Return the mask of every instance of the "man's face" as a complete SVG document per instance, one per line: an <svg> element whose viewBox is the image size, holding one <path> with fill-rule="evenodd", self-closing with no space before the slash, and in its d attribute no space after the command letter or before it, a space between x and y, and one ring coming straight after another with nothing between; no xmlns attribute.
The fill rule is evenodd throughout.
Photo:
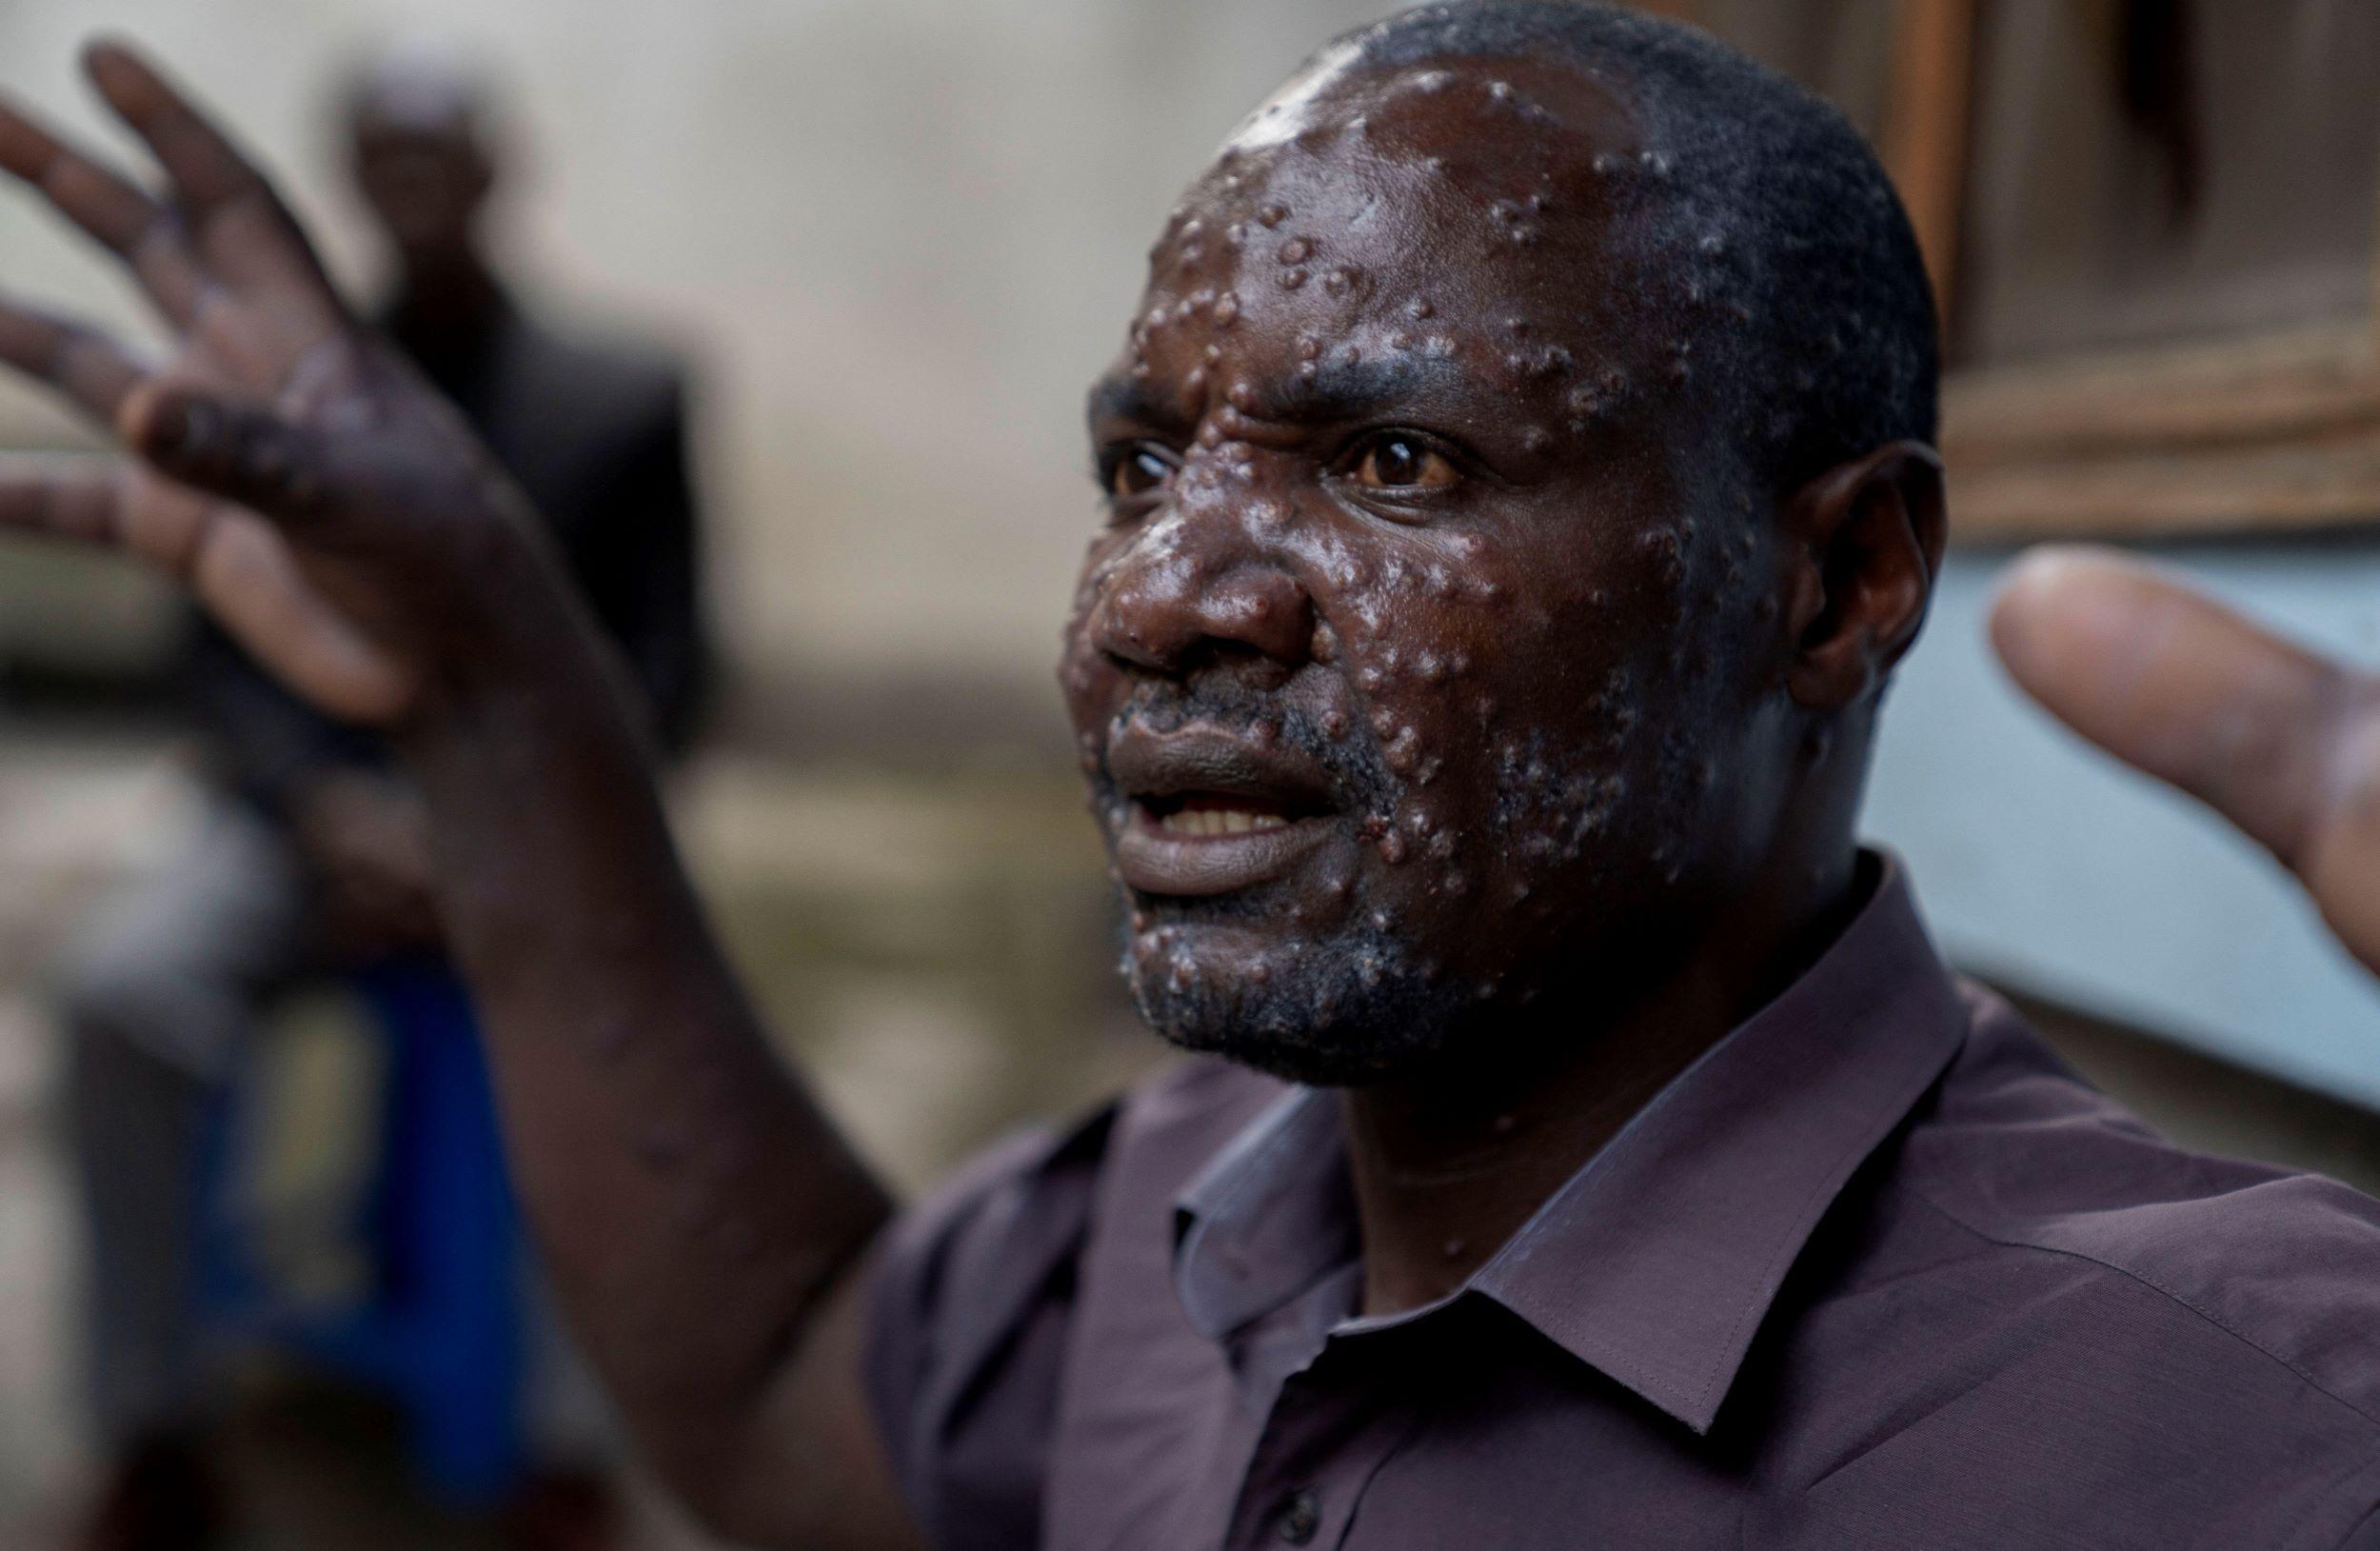
<svg viewBox="0 0 2380 1551"><path fill-rule="evenodd" d="M1699 297L1690 274L1650 272L1628 240L1631 207L1660 196L1667 168L1636 143L1626 106L1574 70L1538 63L1465 61L1365 74L1310 71L1252 118L1186 198L1153 252L1152 280L1123 355L1093 394L1092 433L1110 509L1087 557L1060 671L1128 912L1123 969L1149 1022L1171 1039L1310 1082L1363 1082L1494 1035L1500 1014L1540 999L1626 998L1681 922L1737 876L1775 782L1747 781L1739 752L1773 696L1770 523L1744 500L1724 435L1702 422L1683 337Z"/></svg>
<svg viewBox="0 0 2380 1551"><path fill-rule="evenodd" d="M492 186L492 171L466 121L424 121L367 107L357 113L352 139L353 168L357 188L391 243L408 262L437 261L467 253L473 241L475 222Z"/></svg>

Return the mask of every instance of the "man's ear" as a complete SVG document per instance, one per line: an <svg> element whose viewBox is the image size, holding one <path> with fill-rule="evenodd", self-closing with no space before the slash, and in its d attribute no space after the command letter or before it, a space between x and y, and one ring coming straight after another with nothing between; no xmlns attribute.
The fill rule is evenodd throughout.
<svg viewBox="0 0 2380 1551"><path fill-rule="evenodd" d="M1841 708L1871 693L1914 639L1928 606L1945 544L1945 492L1942 462L1933 447L1906 439L1887 445L1813 479L1786 505L1788 687L1795 702L1818 711Z"/></svg>

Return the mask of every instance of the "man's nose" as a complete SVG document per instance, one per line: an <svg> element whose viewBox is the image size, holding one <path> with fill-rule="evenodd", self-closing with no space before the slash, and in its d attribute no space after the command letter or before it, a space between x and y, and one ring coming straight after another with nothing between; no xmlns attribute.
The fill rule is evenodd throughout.
<svg viewBox="0 0 2380 1551"><path fill-rule="evenodd" d="M1272 556L1222 537L1215 529L1232 526L1210 513L1191 522L1176 517L1185 543L1144 543L1120 562L1089 621L1093 641L1103 653L1145 670L1171 675L1184 672L1200 655L1236 648L1294 669L1310 656L1314 626L1312 602L1304 587ZM1191 538L1186 529L1205 527L1206 533Z"/></svg>

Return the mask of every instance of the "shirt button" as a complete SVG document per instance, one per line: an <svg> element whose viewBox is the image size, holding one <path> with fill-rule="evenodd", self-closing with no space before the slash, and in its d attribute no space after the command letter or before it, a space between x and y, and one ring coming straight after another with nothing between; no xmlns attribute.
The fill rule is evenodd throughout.
<svg viewBox="0 0 2380 1551"><path fill-rule="evenodd" d="M1277 1521L1277 1529L1280 1539L1290 1544L1303 1546L1313 1540L1319 1526L1320 1507L1315 1494L1309 1490L1300 1490L1292 1495L1283 1505Z"/></svg>

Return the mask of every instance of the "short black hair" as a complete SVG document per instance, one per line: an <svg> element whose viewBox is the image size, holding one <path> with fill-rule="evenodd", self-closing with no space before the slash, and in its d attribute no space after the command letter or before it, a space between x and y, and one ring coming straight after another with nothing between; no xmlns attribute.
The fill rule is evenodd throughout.
<svg viewBox="0 0 2380 1551"><path fill-rule="evenodd" d="M1340 39L1358 68L1398 68L1458 56L1562 57L1622 82L1636 108L1646 146L1636 169L1638 259L1691 362L1692 379L1724 419L1744 428L1751 470L1779 495L1841 463L1897 439L1935 440L1940 350L1934 299L1907 213L1871 148L1835 107L1696 28L1586 0L1451 0L1403 11Z"/></svg>

